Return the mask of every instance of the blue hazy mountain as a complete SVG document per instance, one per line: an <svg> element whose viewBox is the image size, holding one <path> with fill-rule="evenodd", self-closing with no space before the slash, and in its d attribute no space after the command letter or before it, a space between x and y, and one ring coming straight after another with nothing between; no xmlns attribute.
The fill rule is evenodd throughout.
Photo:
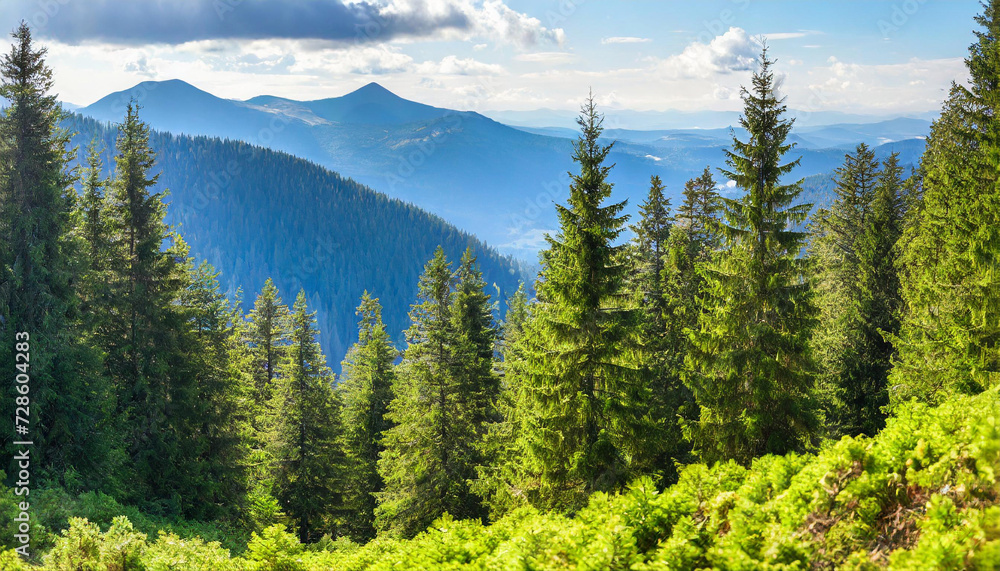
<svg viewBox="0 0 1000 571"><path fill-rule="evenodd" d="M78 111L104 121L119 121L128 100L133 97L143 106L142 115L156 130L234 139L283 151L308 159L389 195L433 212L503 251L533 261L545 232L558 226L552 204L566 199L575 130L564 127L511 127L478 113L444 109L409 101L374 83L342 96L307 102L265 95L244 101L221 99L181 81L144 82L130 90L112 94ZM646 196L650 175L660 175L676 204L684 182L708 167L724 166L723 148L731 144L730 128L623 130L609 120L606 138L617 141L609 160L616 164L611 177L618 199L629 198L631 213ZM880 122L803 126L792 134L803 162L796 175L803 178L830 173L843 162L844 153L862 141L876 147L880 156L899 151L904 165L917 161L930 123L924 119L895 119ZM713 112L703 120L730 123L737 115ZM649 112L632 118L653 117Z"/></svg>
<svg viewBox="0 0 1000 571"><path fill-rule="evenodd" d="M252 308L254 297L268 278L272 278L289 305L301 288L308 292L310 308L316 310L324 350L335 370L357 335L355 309L364 290L381 299L386 327L400 345L409 320L408 311L416 298L418 278L437 247L443 247L450 261L457 262L466 248L472 248L492 293L500 304L516 291L519 282L534 278L518 262L499 253L439 217L375 191L301 158L236 141L153 132L149 143L157 153L157 192L167 191L167 222L177 228L197 258L208 261L221 272L220 283L233 296L242 287L245 309ZM113 166L113 150L118 130L75 114L63 125L76 134L71 142L82 150L94 139L103 144L106 175Z"/></svg>

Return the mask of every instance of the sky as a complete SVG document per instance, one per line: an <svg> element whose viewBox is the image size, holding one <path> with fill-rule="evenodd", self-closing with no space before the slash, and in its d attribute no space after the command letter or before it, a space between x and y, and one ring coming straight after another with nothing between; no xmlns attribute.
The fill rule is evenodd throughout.
<svg viewBox="0 0 1000 571"><path fill-rule="evenodd" d="M147 80L181 79L223 98L244 99L266 94L304 100L339 96L374 81L406 98L448 108L468 110L576 110L590 89L604 108L636 110L739 110L739 87L747 83L765 37L790 107L803 110L877 114L928 112L939 108L952 82L967 80L963 60L974 37L974 17L982 8L977 0L553 0L3 0L0 4L0 29L11 30L24 19L47 50L60 99L80 106Z"/></svg>

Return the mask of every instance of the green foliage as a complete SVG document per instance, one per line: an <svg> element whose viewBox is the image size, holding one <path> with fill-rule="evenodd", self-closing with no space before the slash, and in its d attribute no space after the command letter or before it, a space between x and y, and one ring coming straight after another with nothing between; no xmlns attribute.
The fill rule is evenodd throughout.
<svg viewBox="0 0 1000 571"><path fill-rule="evenodd" d="M233 571L239 568L230 557L230 552L220 546L219 542L206 542L199 538L184 539L172 533L160 533L156 541L146 548L142 562L145 569L149 571Z"/></svg>
<svg viewBox="0 0 1000 571"><path fill-rule="evenodd" d="M884 425L885 415L883 409L888 403L887 379L894 350L884 336L899 333L899 314L902 304L897 263L897 246L906 214L906 193L897 156L892 154L881 166L875 159L873 151L861 143L854 153L846 155L845 164L837 172L836 198L829 210L819 209L812 224L813 235L809 246L814 270L813 283L818 295L821 322L812 340L819 367L818 383L827 413L828 431L832 434L874 434Z"/></svg>
<svg viewBox="0 0 1000 571"><path fill-rule="evenodd" d="M0 339L0 366L7 376L16 372L30 375L30 395L15 392L16 383L6 382L0 405L4 418L14 418L15 398L29 396L31 404L23 414L31 427L32 457L38 480L56 483L71 466L82 472L87 485L99 485L112 442L98 425L106 412L107 386L100 374L99 356L87 342L89 331L80 327L78 279L83 269L84 242L74 228L78 221L72 173L67 162L69 134L59 127L63 114L52 91L52 70L45 64L46 49L37 47L24 21L13 31L14 45L0 60L0 94L8 103L0 116ZM15 362L15 341L29 341L30 364ZM2 439L5 458L10 459L16 452L8 435ZM31 339L15 338L17 333L29 334Z"/></svg>
<svg viewBox="0 0 1000 571"><path fill-rule="evenodd" d="M647 199L640 207L640 221L632 228L636 235L632 244L631 254L633 266L631 279L635 306L642 313L636 328L640 350L637 363L644 378L642 385L648 393L635 404L643 403L638 415L645 426L639 428L649 446L638 458L634 470L638 473L666 475L668 480L675 476L674 461L684 456L688 448L683 440L679 420L684 408L690 401L690 393L681 381L681 366L688 346L682 334L683 324L678 307L682 302L674 291L676 274L671 250L675 219L669 215L669 200L663 194L664 188L659 177L653 177Z"/></svg>
<svg viewBox="0 0 1000 571"><path fill-rule="evenodd" d="M526 430L530 430L531 415L527 414L529 403L524 384L526 371L525 352L525 328L530 316L530 304L522 283L516 292L507 302L507 312L500 331L499 350L501 360L499 364L500 386L497 402L497 420L488 423L480 448L483 458L483 464L477 467L477 479L471 483L471 490L482 499L492 518L497 519L515 508L526 505L527 500L521 488L523 473L524 435Z"/></svg>
<svg viewBox="0 0 1000 571"><path fill-rule="evenodd" d="M977 20L981 27L966 62L971 75L970 87L954 84L941 115L933 125L922 162L922 206L904 233L902 293L906 305L900 334L895 343L900 355L891 375L890 405L894 407L912 398L937 402L956 392L973 394L1000 382L1000 274L998 270L1000 241L1000 188L996 173L1000 158L1000 2L990 0Z"/></svg>
<svg viewBox="0 0 1000 571"><path fill-rule="evenodd" d="M794 146L786 141L794 121L782 118L786 108L776 95L772 63L763 49L751 90L743 89L744 113L740 121L751 137L746 143L734 138L732 151L726 151L729 170L722 172L747 193L740 199L723 199L724 224L720 225L726 245L703 270L707 294L698 329L691 334L695 349L687 358L694 374L687 376L701 410L699 422L689 425L688 432L698 453L707 461L735 459L744 464L765 453L781 453L806 447L818 429L812 386L812 362L807 346L815 315L809 284L804 281L804 261L798 256L806 235L790 229L805 219L810 205L791 205L801 190L799 184L782 184L798 164L798 160L782 164L780 158Z"/></svg>
<svg viewBox="0 0 1000 571"><path fill-rule="evenodd" d="M247 567L248 571L307 571L302 561L302 556L305 550L303 546L295 536L287 531L283 526L276 525L263 530L260 534L254 533L248 545L244 556L250 563Z"/></svg>
<svg viewBox="0 0 1000 571"><path fill-rule="evenodd" d="M513 569L561 570L774 569L836 568L841 569L994 569L1000 560L1000 482L1000 393L994 389L975 397L955 397L936 407L918 403L905 404L876 438L848 437L827 444L815 455L763 456L746 468L732 461L710 466L695 464L683 468L677 483L661 491L646 477L615 496L596 492L574 517L524 507L514 510L492 525L441 517L412 540L377 539L363 546L326 540L309 550L279 525L254 535L244 556L226 562L218 545L179 540L167 533L147 546L126 526L119 525L119 536L78 520L59 540L58 557L85 565L102 561L116 537L125 537L126 553L140 553L143 566L170 560L210 561L219 568L308 571L333 569L384 571L402 569L492 570Z"/></svg>
<svg viewBox="0 0 1000 571"><path fill-rule="evenodd" d="M482 460L478 444L486 430L488 421L495 419L494 408L498 384L492 369L492 354L495 335L488 295L483 291L485 285L470 253L463 257L458 270L454 274L441 248L427 264L419 285L418 303L411 310L412 325L407 332L408 345L397 371L387 418L395 425L385 432L378 468L386 487L377 496L379 504L376 513L378 527L410 538L446 512L459 517L480 517L485 514L477 497L470 492L469 484Z"/></svg>
<svg viewBox="0 0 1000 571"><path fill-rule="evenodd" d="M110 527L103 534L98 526L83 518L71 518L67 529L56 539L54 547L45 557L45 568L54 571L126 571L140 569L146 546L146 535L135 531L128 519L123 516L114 519Z"/></svg>
<svg viewBox="0 0 1000 571"><path fill-rule="evenodd" d="M392 344L381 317L382 308L378 300L365 293L356 312L360 316L358 342L350 349L342 366L343 374L337 386L343 406L341 415L344 428L344 447L347 459L345 510L348 514L347 529L352 538L363 540L373 539L375 533L374 515L376 504L375 495L383 490L384 484L377 467L378 459L383 449L382 442L383 434L392 426L386 415L392 397L392 386L394 377L393 362L398 352Z"/></svg>
<svg viewBox="0 0 1000 571"><path fill-rule="evenodd" d="M340 403L332 387L332 376L316 338L315 313L308 310L305 292L300 291L293 306L290 319L290 346L280 367L279 384L275 389L276 411L272 458L275 483L275 495L288 515L296 521L299 538L303 543L317 539L325 533L336 529L337 522L333 517L343 505L342 488L345 463L341 442L343 429L340 416Z"/></svg>
<svg viewBox="0 0 1000 571"><path fill-rule="evenodd" d="M626 225L625 202L604 204L611 197L612 185L607 179L612 166L604 164L612 145L601 145L602 121L591 96L577 120L583 131L575 146L574 158L581 170L572 176L567 205L557 205L561 231L555 236L547 236L548 248L541 253L542 268L536 285L537 297L525 334L527 370L524 379L533 429L523 432L526 467L522 486L536 489L529 498L537 505L570 510L581 507L590 492L620 487L629 469L629 458L643 459L649 448L640 427L639 403L645 394L645 377L634 367L636 344L630 333L637 311L628 307L626 280L628 275L627 244L616 244Z"/></svg>
<svg viewBox="0 0 1000 571"><path fill-rule="evenodd" d="M18 554L12 549L0 552L0 571L28 571L30 568Z"/></svg>

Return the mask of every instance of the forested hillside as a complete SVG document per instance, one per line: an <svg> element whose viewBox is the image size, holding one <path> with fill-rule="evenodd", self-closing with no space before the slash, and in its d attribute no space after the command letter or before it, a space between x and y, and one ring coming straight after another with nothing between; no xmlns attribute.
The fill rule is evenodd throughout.
<svg viewBox="0 0 1000 571"><path fill-rule="evenodd" d="M183 235L197 258L208 261L219 270L222 288L232 297L241 287L246 297L255 294L270 277L282 292L308 291L310 306L316 310L322 344L336 364L356 337L355 307L366 289L382 301L387 328L399 343L422 266L440 244L451 259L458 259L468 246L474 249L488 284L501 303L517 289L519 282L530 278L515 259L498 254L471 235L410 204L393 199L307 161L282 153L236 141L172 135L153 131L150 135L150 146L156 153L156 173L160 174L153 192L169 191L165 220ZM112 169L117 128L75 114L62 123L73 134L70 145L79 148L79 158L84 159L89 145L97 140L105 176Z"/></svg>
<svg viewBox="0 0 1000 571"><path fill-rule="evenodd" d="M155 129L178 134L207 135L244 141L303 157L394 197L412 202L508 253L533 263L544 244L543 233L556 227L558 220L551 206L568 182L566 172L574 168L570 153L579 129L512 128L475 112L437 108L404 99L374 83L342 96L307 102L265 95L245 101L222 99L179 80L142 82L130 89L111 94L77 112L104 121L117 121L131 97L144 107L144 119ZM649 175L656 174L664 182L666 197L679 202L685 181L698 175L707 164L714 169L724 166L722 150L729 144L730 128L641 131L611 128L610 123L603 142L618 141L608 159L617 166L608 175L621 197L630 200L625 212L636 217ZM790 136L802 157L800 176L830 175L843 158L843 153L861 141L876 148L880 159L899 151L902 165L916 165L929 129L929 121L899 119L872 124L841 124L796 128ZM742 138L747 134L738 124L731 123Z"/></svg>
<svg viewBox="0 0 1000 571"><path fill-rule="evenodd" d="M96 570L163 569L274 571L454 569L629 570L708 569L1000 569L1000 180L1000 0L984 4L967 62L969 86L954 84L916 170L862 142L847 152L830 182L831 199L819 206L804 202L800 163L773 50L763 43L742 98L741 130L732 132L717 173L703 166L672 205L661 178L652 173L635 217L612 182L612 149L593 93L581 108L568 183L554 206L559 228L545 235L537 279L511 292L498 319L499 294L482 271L490 253L476 250L464 234L411 237L397 233L437 221L293 158L217 141L156 136L129 102L105 153L93 145L77 170L45 55L23 21L0 65L0 95L10 102L0 119L0 366L10 379L0 407L15 429L2 435L8 469L0 509L14 531L0 536L0 569ZM357 298L351 343L337 375L320 340L314 304L330 291ZM236 247L232 272L263 272L240 296L226 294L217 268L193 255L184 224L209 254ZM380 299L392 288L411 288L403 342L395 342ZM296 236L301 225L352 229L356 246L315 251L324 233ZM164 183L172 176L180 187L198 171L220 188L165 201ZM362 270L399 250L421 256L422 271ZM255 234L295 247L290 253L262 251ZM265 194L288 183L278 176L300 177L299 192ZM367 249L395 223L396 235ZM279 286L298 279L318 290ZM733 182L724 195L716 177Z"/></svg>

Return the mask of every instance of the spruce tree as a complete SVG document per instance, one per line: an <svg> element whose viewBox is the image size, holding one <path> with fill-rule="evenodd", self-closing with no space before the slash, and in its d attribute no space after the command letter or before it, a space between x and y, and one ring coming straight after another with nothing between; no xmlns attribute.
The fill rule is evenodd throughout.
<svg viewBox="0 0 1000 571"><path fill-rule="evenodd" d="M83 169L82 178L83 183L82 194L79 202L80 218L80 232L86 244L87 269L98 273L106 267L109 245L105 218L104 191L107 182L102 178L103 167L101 159L101 151L97 141L93 141L88 148L86 160L88 165Z"/></svg>
<svg viewBox="0 0 1000 571"><path fill-rule="evenodd" d="M883 162L882 170L875 189L867 222L857 248L859 267L857 279L859 283L858 312L860 316L859 346L856 370L852 377L857 380L846 387L844 398L847 414L845 421L851 434L875 435L885 424L885 407L889 404L887 384L894 349L887 337L899 334L899 317L902 306L898 268L898 241L901 235L905 214L904 184L897 154L893 154Z"/></svg>
<svg viewBox="0 0 1000 571"><path fill-rule="evenodd" d="M817 210L811 227L812 235L809 247L813 285L819 310L820 322L814 333L812 343L818 365L817 386L826 415L828 432L832 435L848 434L857 435L858 391L868 383L864 361L867 357L860 352L865 321L860 308L862 263L860 256L862 241L869 226L874 197L881 173L873 150L862 142L853 153L846 154L844 164L836 170L835 198L830 208ZM845 399L854 399L853 405Z"/></svg>
<svg viewBox="0 0 1000 571"><path fill-rule="evenodd" d="M629 458L639 457L649 451L648 434L639 428L645 394L644 377L634 366L636 349L629 333L636 320L636 311L628 308L626 281L628 275L627 244L617 243L626 223L625 202L607 203L613 188L607 179L612 166L604 164L613 146L601 144L602 120L591 97L584 106L578 122L582 129L573 157L581 171L572 175L568 205L557 205L560 233L547 237L548 247L541 255L542 268L536 288L538 301L527 337L526 359L529 369L525 381L531 404L534 429L525 434L528 466L538 487L537 501L547 507L572 510L581 506L590 492L615 489L628 477Z"/></svg>
<svg viewBox="0 0 1000 571"><path fill-rule="evenodd" d="M704 288L704 279L699 269L710 260L720 244L720 237L717 229L720 200L714 179L707 166L701 175L685 183L684 200L678 208L667 248L666 259L663 270L665 291L670 301L667 307L669 317L667 326L674 351L672 367L678 370L683 369L683 360L690 348L690 339L685 331L696 327L701 310L700 298Z"/></svg>
<svg viewBox="0 0 1000 571"><path fill-rule="evenodd" d="M662 181L655 175L651 180L648 198L639 208L640 220L632 228L635 234L632 249L634 267L632 279L636 306L641 312L641 318L636 332L641 350L637 364L645 377L643 386L647 388L646 409L641 417L646 426L639 429L646 435L650 448L636 458L634 469L663 476L669 481L674 477L674 459L683 454L684 445L678 420L688 393L681 380L679 364L685 353L673 309L678 300L669 293L667 265L674 220L670 215L669 199L664 196Z"/></svg>
<svg viewBox="0 0 1000 571"><path fill-rule="evenodd" d="M776 94L772 61L764 47L749 90L743 88L744 112L740 122L751 137L745 143L734 136L732 149L726 151L728 170L721 171L746 193L741 199L723 199L722 233L726 245L705 268L707 295L699 329L693 334L694 350L689 356L695 395L701 411L699 422L688 429L697 451L707 461L733 459L745 464L765 453L781 454L807 446L817 428L811 377L812 367L807 344L815 313L800 253L805 234L791 228L806 218L810 205L791 205L800 192L800 185L783 183L800 161L780 162L793 145L786 142L793 121L782 118L787 108Z"/></svg>
<svg viewBox="0 0 1000 571"><path fill-rule="evenodd" d="M915 398L933 404L954 393L977 393L1000 382L1000 254L1000 191L996 170L1000 146L1000 1L990 0L976 20L980 27L965 63L970 73L969 87L954 83L940 117L934 122L922 161L922 202L912 224L908 225L903 237L901 286L905 305L900 335L894 342L899 354L889 380L891 407Z"/></svg>
<svg viewBox="0 0 1000 571"><path fill-rule="evenodd" d="M496 406L496 420L489 423L480 445L483 462L477 469L477 478L472 485L472 489L483 501L495 521L513 509L529 503L525 491L520 487L524 475L523 464L525 424L531 421L524 389L525 366L524 343L524 333L529 317L529 303L523 282L516 291L506 302L507 310L500 333L499 348L501 360L499 364L500 386Z"/></svg>
<svg viewBox="0 0 1000 571"><path fill-rule="evenodd" d="M276 418L273 440L275 495L285 511L295 522L299 539L303 543L316 540L327 533L336 534L341 526L345 465L341 443L343 428L340 422L340 405L332 386L333 377L317 340L315 313L308 310L305 292L300 291L292 308L290 320L290 344L280 367L280 379L274 391Z"/></svg>
<svg viewBox="0 0 1000 571"><path fill-rule="evenodd" d="M183 478L178 487L190 496L186 514L201 519L236 517L245 499L249 485L246 469L246 429L251 389L249 378L236 368L231 360L234 344L241 342L235 335L237 312L219 288L218 273L207 261L197 265L187 262L188 284L179 299L179 304L189 327L183 336L183 370L176 374L191 377L195 383L184 386L188 393L174 393L173 398L181 404L170 414L183 419L182 448L193 452L186 458L189 462L179 476Z"/></svg>
<svg viewBox="0 0 1000 571"><path fill-rule="evenodd" d="M198 455L184 444L188 429L181 414L197 395L193 379L185 369L184 334L189 328L178 302L190 280L183 262L189 256L185 245L164 223L165 209L160 192L154 192L158 176L151 173L155 166L155 153L149 146L149 127L138 118L137 108L130 102L116 142L115 171L106 193L107 226L110 240L107 278L107 302L98 308L97 338L106 356L105 365L114 385L117 400L115 416L129 457L124 476L129 483L127 499L147 501L170 514L197 507L185 501L187 491L178 487Z"/></svg>
<svg viewBox="0 0 1000 571"><path fill-rule="evenodd" d="M274 391L279 381L279 371L289 349L290 337L290 313L272 280L268 278L245 319L238 323L236 334L241 342L231 349L237 362L236 370L248 377L249 392L245 414L247 420L245 439L249 448L246 461L250 486L248 496L249 506L257 525L263 528L281 517L281 507L275 496L272 439L278 416Z"/></svg>
<svg viewBox="0 0 1000 571"><path fill-rule="evenodd" d="M29 398L27 424L30 431L12 439L13 429L3 436L3 442L33 440L33 465L42 481L56 482L76 471L91 486L104 479L107 467L103 462L112 446L108 432L99 425L108 397L100 372L99 358L88 346L86 332L79 328L77 280L82 270L76 260L84 246L74 229L75 193L72 184L74 179L68 167L68 134L58 126L64 116L52 92L52 72L45 62L46 49L37 47L24 21L13 33L14 44L0 62L0 95L9 102L0 119L0 269L0 366L11 379L3 395L4 418L14 419L15 397ZM26 395L14 391L14 372L30 375L30 394ZM15 361L15 347L30 355L30 362Z"/></svg>
<svg viewBox="0 0 1000 571"><path fill-rule="evenodd" d="M661 327L656 345L662 373L653 386L651 403L657 404L650 413L659 431L660 451L652 470L661 476L661 486L673 482L676 476L675 463L685 460L690 453L690 445L682 436L682 425L698 419L692 392L685 381L685 357L693 348L687 332L696 327L700 313L704 284L700 271L718 245L718 239L715 227L719 199L711 173L707 167L701 176L686 182L684 192L684 200L678 208L665 243L660 277L663 299L658 313Z"/></svg>
<svg viewBox="0 0 1000 571"><path fill-rule="evenodd" d="M248 340L253 356L253 379L256 400L261 409L266 409L272 397L271 391L281 363L286 353L289 341L290 314L287 305L283 304L278 290L272 280L268 277L249 315Z"/></svg>
<svg viewBox="0 0 1000 571"><path fill-rule="evenodd" d="M464 252L454 276L455 288L451 301L451 315L456 336L453 351L453 375L459 395L462 414L470 429L469 440L464 443L463 455L467 458L466 462L474 466L481 462L476 449L477 441L485 431L487 423L497 421L496 404L500 389L499 378L495 370L495 352L498 335L493 316L493 306L485 290L486 284L470 247Z"/></svg>
<svg viewBox="0 0 1000 571"><path fill-rule="evenodd" d="M662 335L665 330L666 296L664 291L663 274L668 243L673 221L670 215L670 200L664 196L664 187L659 176L652 176L650 184L650 188L647 199L639 208L640 217L638 224L631 227L634 233L633 248L636 267L634 285L647 319L642 324L643 338Z"/></svg>
<svg viewBox="0 0 1000 571"><path fill-rule="evenodd" d="M352 538L358 541L365 541L374 537L376 494L382 491L384 483L378 472L378 459L383 449L382 438L391 425L387 417L388 407L391 400L394 375L393 365L397 352L382 320L380 302L366 291L357 310L360 317L358 340L349 351L342 365L343 374L337 387L343 407L342 412L345 448L348 465L346 485L345 510L349 515L347 529Z"/></svg>
<svg viewBox="0 0 1000 571"><path fill-rule="evenodd" d="M378 469L386 488L377 495L376 521L379 528L404 536L413 536L446 512L457 518L477 518L486 515L482 505L468 486L481 462L479 441L487 428L485 423L492 417L492 395L497 384L491 370L493 334L487 317L490 312L488 298L482 291L483 282L471 256L465 256L456 276L451 271L442 249L438 248L434 257L427 264L419 283L418 303L411 307L412 324L407 333L408 345L396 375L388 417L395 425L385 433Z"/></svg>

